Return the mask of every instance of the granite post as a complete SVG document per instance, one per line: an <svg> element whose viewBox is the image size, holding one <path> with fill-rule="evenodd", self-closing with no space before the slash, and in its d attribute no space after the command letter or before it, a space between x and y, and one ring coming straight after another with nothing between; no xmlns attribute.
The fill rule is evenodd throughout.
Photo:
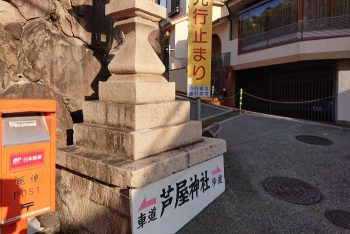
<svg viewBox="0 0 350 234"><path fill-rule="evenodd" d="M131 227L129 191L156 182L173 174L221 155L226 152L226 143L221 139L202 138L202 126L200 121L190 121L190 106L188 101L175 101L175 84L166 81L162 74L165 68L148 42L148 35L158 28L158 22L165 17L165 9L150 0L111 0L106 7L106 14L115 19L115 29L124 33L126 39L115 55L109 66L112 76L105 82L99 82L99 100L85 102L83 107L84 123L74 124L74 145L64 148L58 149L57 156L58 210L61 222L62 231L73 231L79 233L131 233Z"/></svg>

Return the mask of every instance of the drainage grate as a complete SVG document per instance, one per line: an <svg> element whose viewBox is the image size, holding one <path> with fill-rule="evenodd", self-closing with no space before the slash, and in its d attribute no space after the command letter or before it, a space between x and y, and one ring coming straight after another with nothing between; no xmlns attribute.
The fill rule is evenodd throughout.
<svg viewBox="0 0 350 234"><path fill-rule="evenodd" d="M307 144L316 145L328 146L333 144L334 143L330 140L326 138L310 135L299 135L295 137L295 138L300 141Z"/></svg>
<svg viewBox="0 0 350 234"><path fill-rule="evenodd" d="M339 210L330 210L328 211L327 211L325 215L326 215L327 219L328 219L333 223L338 226L345 228L350 229L350 213L345 211Z"/></svg>
<svg viewBox="0 0 350 234"><path fill-rule="evenodd" d="M305 205L309 205L318 203L322 201L322 195L320 191L312 186L302 181L295 179L283 177L271 177L266 179L263 183L265 190L273 196L290 203L297 204Z"/></svg>

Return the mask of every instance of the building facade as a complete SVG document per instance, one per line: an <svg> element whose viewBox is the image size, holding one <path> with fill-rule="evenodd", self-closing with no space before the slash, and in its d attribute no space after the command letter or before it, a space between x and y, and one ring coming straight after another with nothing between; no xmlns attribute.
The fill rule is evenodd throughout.
<svg viewBox="0 0 350 234"><path fill-rule="evenodd" d="M244 88L243 108L248 110L277 115L320 121L350 123L350 0L227 0L224 5L215 7L221 8L220 15L213 19L213 50L227 57L228 65L224 64L225 69L221 69L221 73L229 67L229 71L220 77L221 81L232 86L232 94L237 93L240 88ZM171 18L168 22L174 22L170 32L170 44L174 50L174 58L186 58L186 53L177 52L177 37L188 37L183 30L177 28L177 22ZM175 75L171 74L181 71L169 69L169 78L178 81L177 75L186 77L185 73ZM168 12L171 7L172 1L168 1ZM237 106L237 99L232 98L233 104ZM212 76L216 76L214 68ZM185 24L180 27L185 28ZM172 63L170 59L170 68Z"/></svg>

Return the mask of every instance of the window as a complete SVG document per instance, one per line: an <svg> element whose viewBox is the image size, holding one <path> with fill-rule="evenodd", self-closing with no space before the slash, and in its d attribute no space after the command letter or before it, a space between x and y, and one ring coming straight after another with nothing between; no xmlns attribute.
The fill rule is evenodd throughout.
<svg viewBox="0 0 350 234"><path fill-rule="evenodd" d="M240 37L246 37L268 31L287 25L297 22L297 0L274 0L251 9L239 15L239 19Z"/></svg>
<svg viewBox="0 0 350 234"><path fill-rule="evenodd" d="M266 0L252 6L248 7L238 15L239 22L238 29L238 36L240 40L239 47L239 53L244 53L256 50L293 42L318 38L345 36L349 36L350 0Z"/></svg>
<svg viewBox="0 0 350 234"><path fill-rule="evenodd" d="M170 17L174 16L175 15L180 12L180 0L171 0L171 10L169 14L167 15Z"/></svg>
<svg viewBox="0 0 350 234"><path fill-rule="evenodd" d="M176 9L180 7L180 0L171 0L171 11L176 11Z"/></svg>
<svg viewBox="0 0 350 234"><path fill-rule="evenodd" d="M350 0L335 0L335 16L346 15L350 15Z"/></svg>
<svg viewBox="0 0 350 234"><path fill-rule="evenodd" d="M304 15L306 20L323 18L335 16L348 15L350 14L350 0L305 0L305 6Z"/></svg>
<svg viewBox="0 0 350 234"><path fill-rule="evenodd" d="M317 19L328 17L328 0L305 0L304 5L305 6L304 11L304 15L306 20ZM342 1L344 0L340 0Z"/></svg>

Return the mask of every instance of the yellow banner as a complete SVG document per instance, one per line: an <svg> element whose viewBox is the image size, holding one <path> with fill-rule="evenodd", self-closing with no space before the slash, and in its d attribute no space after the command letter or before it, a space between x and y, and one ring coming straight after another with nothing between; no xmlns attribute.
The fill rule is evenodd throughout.
<svg viewBox="0 0 350 234"><path fill-rule="evenodd" d="M189 18L188 51L188 66L187 68L188 84L187 96L191 97L210 97L211 77L211 68L212 46L212 10L213 0L189 0Z"/></svg>

